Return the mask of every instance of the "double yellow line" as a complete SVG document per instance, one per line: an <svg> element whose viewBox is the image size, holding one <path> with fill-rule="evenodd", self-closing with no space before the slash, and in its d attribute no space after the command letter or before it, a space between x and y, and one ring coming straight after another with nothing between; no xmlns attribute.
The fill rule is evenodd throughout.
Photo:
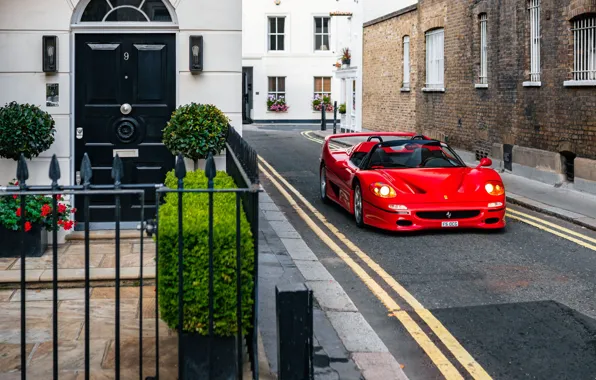
<svg viewBox="0 0 596 380"><path fill-rule="evenodd" d="M446 379L465 379L461 373L413 319L408 312L402 309L398 304L364 268L353 259L352 254L366 264L368 268L378 275L393 291L411 307L412 311L419 316L474 379L492 379L488 374L431 312L427 309L411 294L379 265L348 239L320 213L290 184L267 162L259 156L260 170L277 189L304 221L317 235L339 258L343 260L371 291L385 306L389 310L389 315L394 317L401 323L416 342L422 348ZM314 217L334 235L336 239L348 248L348 252L340 247L307 213L297 202L290 192L307 208Z"/></svg>

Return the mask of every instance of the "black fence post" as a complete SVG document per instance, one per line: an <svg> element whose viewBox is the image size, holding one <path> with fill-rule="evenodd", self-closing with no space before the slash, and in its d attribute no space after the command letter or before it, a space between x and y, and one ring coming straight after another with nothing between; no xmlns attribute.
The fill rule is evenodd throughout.
<svg viewBox="0 0 596 380"><path fill-rule="evenodd" d="M337 101L334 101L334 111L333 128L333 134L336 134L337 115L338 108L337 105Z"/></svg>
<svg viewBox="0 0 596 380"><path fill-rule="evenodd" d="M276 302L278 349L278 380L314 380L313 367L313 297L312 290L308 289L304 283L295 283L276 286Z"/></svg>
<svg viewBox="0 0 596 380"><path fill-rule="evenodd" d="M325 131L326 129L326 116L325 109L325 105L322 101L321 106L321 131Z"/></svg>

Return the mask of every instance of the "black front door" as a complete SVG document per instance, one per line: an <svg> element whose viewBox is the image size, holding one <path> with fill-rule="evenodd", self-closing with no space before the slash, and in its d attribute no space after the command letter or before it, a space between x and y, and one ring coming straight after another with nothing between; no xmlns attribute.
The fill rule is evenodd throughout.
<svg viewBox="0 0 596 380"><path fill-rule="evenodd" d="M162 143L162 131L176 106L176 45L175 34L77 34L76 39L75 72L75 169L78 174L84 153L89 155L93 169L92 184L112 184L111 172L113 158L117 154L122 158L124 168L122 184L150 184L163 183L167 172L174 167L174 158ZM90 221L95 222L113 222L115 214L114 196L92 196L90 203ZM136 196L122 196L121 216L123 221L140 221L140 199ZM154 217L155 190L147 189L145 197L145 218ZM78 210L76 220L84 220L83 197L77 197L76 204Z"/></svg>
<svg viewBox="0 0 596 380"><path fill-rule="evenodd" d="M252 105L252 90L253 85L252 83L253 71L253 67L243 67L243 76L242 85L243 89L242 96L242 101L243 107L242 111L243 119L243 123L246 124L252 123L251 115Z"/></svg>

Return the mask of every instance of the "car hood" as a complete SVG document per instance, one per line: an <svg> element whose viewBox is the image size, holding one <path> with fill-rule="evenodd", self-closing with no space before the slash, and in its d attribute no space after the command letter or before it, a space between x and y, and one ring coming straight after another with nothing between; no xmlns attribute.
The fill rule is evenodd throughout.
<svg viewBox="0 0 596 380"><path fill-rule="evenodd" d="M491 180L501 181L500 177L497 172L491 169L462 167L460 168L447 168L427 169L423 168L407 169L376 169L376 173L395 188L402 199L415 202L443 202L447 199L454 201L477 201L492 198L484 189L485 182Z"/></svg>

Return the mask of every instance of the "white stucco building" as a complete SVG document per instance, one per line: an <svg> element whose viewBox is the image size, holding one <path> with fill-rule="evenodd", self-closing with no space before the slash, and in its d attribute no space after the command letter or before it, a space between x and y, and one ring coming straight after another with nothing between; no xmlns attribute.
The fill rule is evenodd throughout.
<svg viewBox="0 0 596 380"><path fill-rule="evenodd" d="M362 26L360 21L354 22L354 14L358 18L361 13L361 0L303 0L299 2L286 0L245 0L243 8L243 69L245 77L243 99L245 120L259 123L266 122L319 122L321 113L312 109L312 99L317 95L330 95L332 100L341 103L341 81L334 75L337 69L334 65L339 62L344 48L349 47L352 52L351 66L357 66L361 59ZM268 110L267 101L270 96L283 96L289 108L286 112L276 112ZM331 120L334 113L328 111L326 119ZM353 14L352 17L344 15L338 16L337 14Z"/></svg>
<svg viewBox="0 0 596 380"><path fill-rule="evenodd" d="M55 119L57 131L55 144L29 165L31 184L49 184L48 166L51 155L56 154L61 164L62 184L76 183L82 155L87 151L94 166L94 183L107 183L114 150L124 150L125 181L161 183L167 171L173 169L174 159L161 143L161 131L176 106L192 102L214 104L230 117L232 126L242 132L242 106L240 95L242 88L242 0L57 0L0 0L0 106L12 101L38 105ZM56 44L57 66L55 72L45 72L42 68L44 39L49 45ZM8 160L0 160L0 185L15 177L16 162ZM46 99L46 86L58 87L58 95ZM188 60L192 51L198 52L203 62ZM193 62L200 68L198 72L190 72Z"/></svg>

